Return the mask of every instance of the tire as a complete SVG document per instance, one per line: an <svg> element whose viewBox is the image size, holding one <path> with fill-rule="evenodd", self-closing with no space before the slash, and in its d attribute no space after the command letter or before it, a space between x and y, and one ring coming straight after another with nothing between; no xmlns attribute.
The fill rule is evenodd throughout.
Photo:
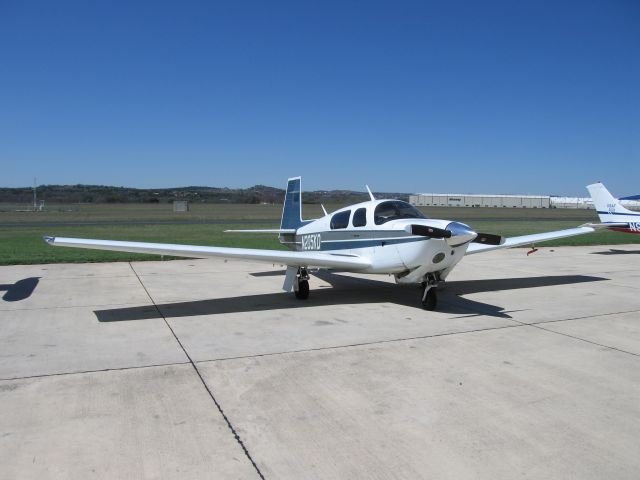
<svg viewBox="0 0 640 480"><path fill-rule="evenodd" d="M307 280L301 280L298 284L298 288L295 292L295 295L297 299L306 300L309 296L309 284Z"/></svg>
<svg viewBox="0 0 640 480"><path fill-rule="evenodd" d="M436 288L431 287L427 293L426 297L422 301L422 305L425 310L432 311L436 309L437 305L437 293Z"/></svg>

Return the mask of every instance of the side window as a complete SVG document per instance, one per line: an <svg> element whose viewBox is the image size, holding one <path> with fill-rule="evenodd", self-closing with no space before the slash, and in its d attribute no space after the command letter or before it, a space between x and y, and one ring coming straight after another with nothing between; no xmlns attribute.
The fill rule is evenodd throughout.
<svg viewBox="0 0 640 480"><path fill-rule="evenodd" d="M330 224L330 229L342 229L348 227L351 210L346 210L348 211L343 211L335 214L332 218Z"/></svg>
<svg viewBox="0 0 640 480"><path fill-rule="evenodd" d="M355 227L359 227L366 226L366 208L360 208L355 211L355 212L353 216L353 226Z"/></svg>

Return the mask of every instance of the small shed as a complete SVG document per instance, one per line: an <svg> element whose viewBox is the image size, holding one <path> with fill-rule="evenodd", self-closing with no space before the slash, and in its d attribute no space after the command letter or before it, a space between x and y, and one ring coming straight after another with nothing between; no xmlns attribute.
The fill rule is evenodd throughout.
<svg viewBox="0 0 640 480"><path fill-rule="evenodd" d="M189 202L185 200L175 200L177 201L173 201L173 211L176 212L188 212L189 210Z"/></svg>

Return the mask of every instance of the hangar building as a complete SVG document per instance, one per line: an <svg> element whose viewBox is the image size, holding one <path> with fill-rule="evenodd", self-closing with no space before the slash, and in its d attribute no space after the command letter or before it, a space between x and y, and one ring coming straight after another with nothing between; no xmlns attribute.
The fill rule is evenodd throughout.
<svg viewBox="0 0 640 480"><path fill-rule="evenodd" d="M594 209L593 200L589 197L532 196L528 195L507 195L485 194L455 194L433 193L421 193L410 195L409 202L415 206L479 207L535 208L587 209ZM640 211L640 200L633 197L620 198L620 204L629 209Z"/></svg>
<svg viewBox="0 0 640 480"><path fill-rule="evenodd" d="M551 208L588 209L594 209L593 200L589 197L551 197ZM631 197L625 197L619 199L620 204L624 207L631 210L640 210L640 201L635 200Z"/></svg>
<svg viewBox="0 0 640 480"><path fill-rule="evenodd" d="M480 207L497 207L520 208L551 208L551 196L511 195L481 194L449 194L427 193L419 193L421 194L410 195L409 200L411 204L419 206Z"/></svg>
<svg viewBox="0 0 640 480"><path fill-rule="evenodd" d="M594 209L593 200L589 197L576 197L556 196L552 196L551 199L551 204L552 208L573 209Z"/></svg>

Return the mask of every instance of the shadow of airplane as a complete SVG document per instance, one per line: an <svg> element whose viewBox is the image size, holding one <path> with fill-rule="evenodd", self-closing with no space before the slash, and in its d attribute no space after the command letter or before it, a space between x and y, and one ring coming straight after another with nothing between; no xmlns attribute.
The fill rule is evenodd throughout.
<svg viewBox="0 0 640 480"><path fill-rule="evenodd" d="M595 252L591 252L591 254L604 255L640 255L640 250L630 250L612 249L608 249L610 250Z"/></svg>
<svg viewBox="0 0 640 480"><path fill-rule="evenodd" d="M2 298L4 301L11 302L20 301L30 297L38 284L41 277L30 277L18 281L13 284L8 284L0 285L0 291L6 291Z"/></svg>
<svg viewBox="0 0 640 480"><path fill-rule="evenodd" d="M349 305L387 303L392 303L423 311L420 302L420 289L410 286L400 286L393 283L349 276L345 276L321 270L313 275L330 283L333 288L315 289L308 301L296 300L294 296L283 292L171 303L93 311L100 322L112 322L151 319L159 316L159 312L166 318L176 318L194 316L304 308L349 304ZM576 275L561 275L557 276L447 282L440 293L438 312L464 316L469 315L483 315L501 318L512 318L507 314L515 311L505 311L503 307L488 304L464 298L464 295L484 292L574 284L607 280L599 277Z"/></svg>
<svg viewBox="0 0 640 480"><path fill-rule="evenodd" d="M286 270L271 270L273 271L255 272L250 273L251 276L259 278L260 277L285 276L284 275L286 274Z"/></svg>

